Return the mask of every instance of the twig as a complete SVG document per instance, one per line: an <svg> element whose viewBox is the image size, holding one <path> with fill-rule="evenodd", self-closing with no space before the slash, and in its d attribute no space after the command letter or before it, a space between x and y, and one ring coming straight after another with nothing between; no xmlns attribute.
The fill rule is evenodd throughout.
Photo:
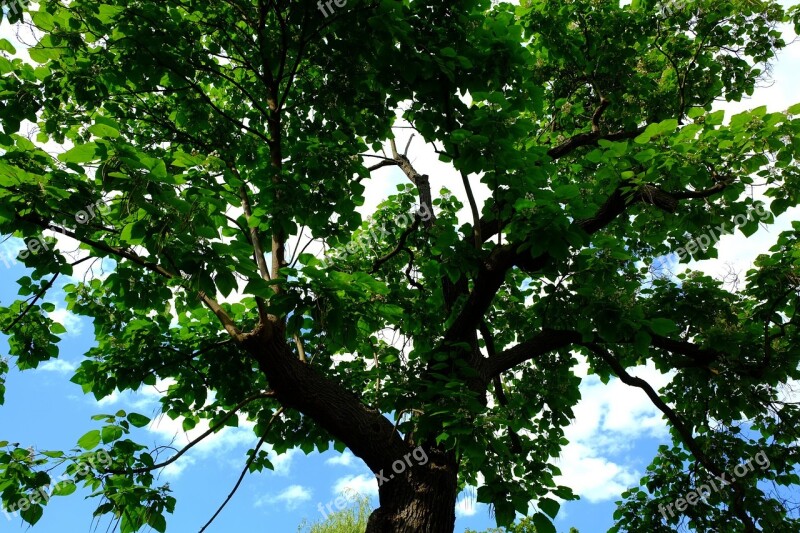
<svg viewBox="0 0 800 533"><path fill-rule="evenodd" d="M209 427L209 429L186 445L186 446L169 459L160 463L154 464L153 466L137 468L128 470L126 469L108 469L107 473L124 475L145 473L165 467L173 463L192 448L211 434L215 432L227 422L231 417L248 404L258 399L273 397L273 393L266 391L260 391L260 392L245 399L238 404L221 419L216 425Z"/></svg>
<svg viewBox="0 0 800 533"><path fill-rule="evenodd" d="M299 336L295 332L294 338L298 351L298 356L301 362L307 363L307 360L305 350L301 340Z"/></svg>
<svg viewBox="0 0 800 533"><path fill-rule="evenodd" d="M411 133L413 134L410 136L404 151L403 155L407 158L409 147L410 149L410 145L415 135L415 134Z"/></svg>
<svg viewBox="0 0 800 533"><path fill-rule="evenodd" d="M280 407L273 415L268 423L251 456L248 460L236 483L231 491L212 517L208 521L199 531L199 533L203 533L217 517L232 498L240 486L247 472L257 456L259 450L265 442L267 434L270 428L279 415L284 412L285 407Z"/></svg>
<svg viewBox="0 0 800 533"><path fill-rule="evenodd" d="M3 333L8 334L27 314L36 303L53 285L56 280L59 276L61 272L57 272L27 306L14 320L8 327L3 329ZM71 264L71 266L75 266L91 258L90 255Z"/></svg>

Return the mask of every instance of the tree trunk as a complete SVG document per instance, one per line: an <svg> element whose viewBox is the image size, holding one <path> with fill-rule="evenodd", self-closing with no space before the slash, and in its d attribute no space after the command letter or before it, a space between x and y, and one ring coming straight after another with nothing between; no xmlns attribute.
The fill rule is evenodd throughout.
<svg viewBox="0 0 800 533"><path fill-rule="evenodd" d="M457 461L454 453L415 445L402 437L391 422L378 410L368 406L350 392L309 365L297 359L281 333L269 338L254 336L245 341L245 346L255 357L282 406L294 409L312 418L334 437L340 440L375 473L378 480L380 505L370 517L366 533L453 533L455 522L455 504L457 493Z"/></svg>
<svg viewBox="0 0 800 533"><path fill-rule="evenodd" d="M453 533L455 524L455 506L457 494L457 468L454 454L430 449L427 453L429 460L425 465L420 465L411 458L403 463L403 457L393 463L395 470L391 465L378 475L380 507L371 514L365 533ZM405 471L401 470L400 463L405 466ZM408 466L409 460L413 466Z"/></svg>

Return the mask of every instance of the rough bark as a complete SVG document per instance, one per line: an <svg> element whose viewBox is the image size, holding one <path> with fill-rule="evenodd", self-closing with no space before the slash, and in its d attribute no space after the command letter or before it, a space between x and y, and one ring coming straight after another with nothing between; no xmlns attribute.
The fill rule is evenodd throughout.
<svg viewBox="0 0 800 533"><path fill-rule="evenodd" d="M452 453L426 447L424 458L420 460L421 453L414 454L415 446L402 438L390 421L377 410L370 408L352 393L318 372L311 366L297 359L281 336L256 335L246 340L246 347L258 362L278 400L286 407L295 409L312 418L334 437L340 440L375 473L379 484L380 507L371 515L367 532L452 533L454 528L457 487L457 461Z"/></svg>
<svg viewBox="0 0 800 533"><path fill-rule="evenodd" d="M390 479L379 486L380 507L372 513L365 533L453 533L455 524L455 506L457 494L457 463L452 453L435 450L426 451L429 461L424 465L414 464L399 475L394 473L391 465L384 472L384 477ZM407 466L406 462L399 460Z"/></svg>

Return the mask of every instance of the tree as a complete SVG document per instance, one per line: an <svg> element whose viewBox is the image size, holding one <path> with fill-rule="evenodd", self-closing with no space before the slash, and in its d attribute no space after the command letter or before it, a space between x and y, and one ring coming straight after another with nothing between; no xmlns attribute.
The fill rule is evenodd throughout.
<svg viewBox="0 0 800 533"><path fill-rule="evenodd" d="M712 104L749 95L784 42L776 25L799 17L776 3L750 0L672 2L667 11L651 0L527 0L517 6L483 0L440 2L385 0L329 2L138 0L43 1L6 12L9 20L33 26L32 63L12 58L14 48L1 40L0 232L23 238L29 247L19 255L31 274L18 280L20 299L0 310L13 364L24 371L58 355L58 332L41 297L80 263L100 262L108 274L63 286L68 310L94 320L96 341L72 380L97 398L170 379L162 411L190 428L205 420L214 432L244 417L257 423L245 472L270 467L262 447L350 450L377 475L381 506L371 514L367 532L452 532L456 494L484 477L476 498L493 506L500 527L535 505L534 526L549 533L561 501L576 497L557 482L556 458L579 396L576 356L586 356L594 374L642 389L669 421L673 439L656 456L640 488L628 491L616 514L618 531L672 531L681 523L697 530L797 530L793 502L769 487L796 488L798 406L782 394L782 385L798 379L799 337L795 315L800 279L800 223L781 233L738 291L697 272L674 278L655 267L677 252L679 261L716 257L716 237L737 227L747 236L800 202L799 106L770 114L763 107L725 119ZM170 460L135 442L135 428L149 423L141 414L120 412L99 419L102 426L79 439L79 453L37 452L9 444L0 457L0 487L6 509L28 499L22 517L35 524L48 498L33 499L58 464L102 499L96 514L117 517L124 532L148 526L163 532L176 499L153 476ZM470 223L459 223L461 204L448 190L434 191L425 169L411 163L409 141L395 142L398 115L462 177L447 187L466 191ZM673 514L660 512L709 476L720 476L762 451L771 462ZM375 171L389 167L401 170L409 182L365 219L356 210ZM627 370L649 360L672 380L659 391ZM100 449L113 458L110 466L88 462ZM35 140L18 133L27 122L39 125ZM56 158L42 147L48 140L66 147ZM481 206L473 190L480 185L489 191ZM65 481L55 494L75 490Z"/></svg>

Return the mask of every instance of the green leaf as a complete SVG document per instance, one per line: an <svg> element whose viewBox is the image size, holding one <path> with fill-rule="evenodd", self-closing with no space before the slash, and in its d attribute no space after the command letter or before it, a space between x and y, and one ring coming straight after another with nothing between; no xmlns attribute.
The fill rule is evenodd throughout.
<svg viewBox="0 0 800 533"><path fill-rule="evenodd" d="M556 528L548 517L541 513L535 513L532 518L537 533L557 533Z"/></svg>
<svg viewBox="0 0 800 533"><path fill-rule="evenodd" d="M71 480L62 480L55 484L53 492L53 496L68 496L72 494L76 491L77 487L75 483Z"/></svg>
<svg viewBox="0 0 800 533"><path fill-rule="evenodd" d="M678 119L668 119L661 122L648 125L643 133L633 139L635 143L642 144L647 143L653 138L674 131L678 125Z"/></svg>
<svg viewBox="0 0 800 533"><path fill-rule="evenodd" d="M647 354L652 341L651 337L645 330L641 329L636 332L634 344L637 354Z"/></svg>
<svg viewBox="0 0 800 533"><path fill-rule="evenodd" d="M270 299L275 293L271 286L264 280L259 277L257 278L252 278L247 284L244 289L244 293L260 297L266 299Z"/></svg>
<svg viewBox="0 0 800 533"><path fill-rule="evenodd" d="M232 292L238 288L238 282L234 275L229 270L220 270L215 277L215 282L220 292L223 296L228 297Z"/></svg>
<svg viewBox="0 0 800 533"><path fill-rule="evenodd" d="M162 514L156 513L151 513L148 518L148 525L158 532L161 533L165 533L167 527L167 523L165 518Z"/></svg>
<svg viewBox="0 0 800 533"><path fill-rule="evenodd" d="M149 417L136 413L130 413L127 415L127 419L134 427L141 428L146 426L150 423L151 419Z"/></svg>
<svg viewBox="0 0 800 533"><path fill-rule="evenodd" d="M78 445L82 448L86 450L91 450L98 446L102 439L101 434L99 430L91 430L82 436L78 441Z"/></svg>
<svg viewBox="0 0 800 533"><path fill-rule="evenodd" d="M0 39L0 51L2 51L7 52L11 54L16 54L16 50L13 46L8 40L4 39Z"/></svg>
<svg viewBox="0 0 800 533"><path fill-rule="evenodd" d="M60 451L48 451L46 450L39 453L47 457L54 458L58 459L64 457L64 452ZM0 447L2 447L2 443L0 443Z"/></svg>
<svg viewBox="0 0 800 533"><path fill-rule="evenodd" d="M538 501L538 507L554 520L560 508L560 504L556 501L552 499L548 498L543 498Z"/></svg>
<svg viewBox="0 0 800 533"><path fill-rule="evenodd" d="M97 145L92 142L76 146L64 153L58 155L58 159L66 163L84 163L92 161L96 159Z"/></svg>
<svg viewBox="0 0 800 533"><path fill-rule="evenodd" d="M108 444L119 439L123 436L123 430L120 426L114 425L107 425L102 428L101 436L103 444Z"/></svg>
<svg viewBox="0 0 800 533"><path fill-rule="evenodd" d="M143 243L147 235L147 227L145 221L140 221L127 224L123 229L119 237L121 241L133 245L135 245Z"/></svg>
<svg viewBox="0 0 800 533"><path fill-rule="evenodd" d="M20 515L23 520L32 526L36 524L40 519L43 515L43 507L38 504L34 504L24 511L20 511Z"/></svg>
<svg viewBox="0 0 800 533"><path fill-rule="evenodd" d="M650 326L655 333L662 336L665 336L677 330L676 324L671 320L663 318L655 318L650 320Z"/></svg>
<svg viewBox="0 0 800 533"><path fill-rule="evenodd" d="M104 124L95 124L88 128L89 132L98 137L105 138L116 138L120 136L120 134L118 130L108 125Z"/></svg>
<svg viewBox="0 0 800 533"><path fill-rule="evenodd" d="M580 195L580 187L575 184L569 184L557 187L554 192L557 198L561 200L569 200L576 197Z"/></svg>
<svg viewBox="0 0 800 533"><path fill-rule="evenodd" d="M61 54L59 52L51 48L41 47L28 48L28 55L34 62L42 64L49 62L50 60L58 58Z"/></svg>

